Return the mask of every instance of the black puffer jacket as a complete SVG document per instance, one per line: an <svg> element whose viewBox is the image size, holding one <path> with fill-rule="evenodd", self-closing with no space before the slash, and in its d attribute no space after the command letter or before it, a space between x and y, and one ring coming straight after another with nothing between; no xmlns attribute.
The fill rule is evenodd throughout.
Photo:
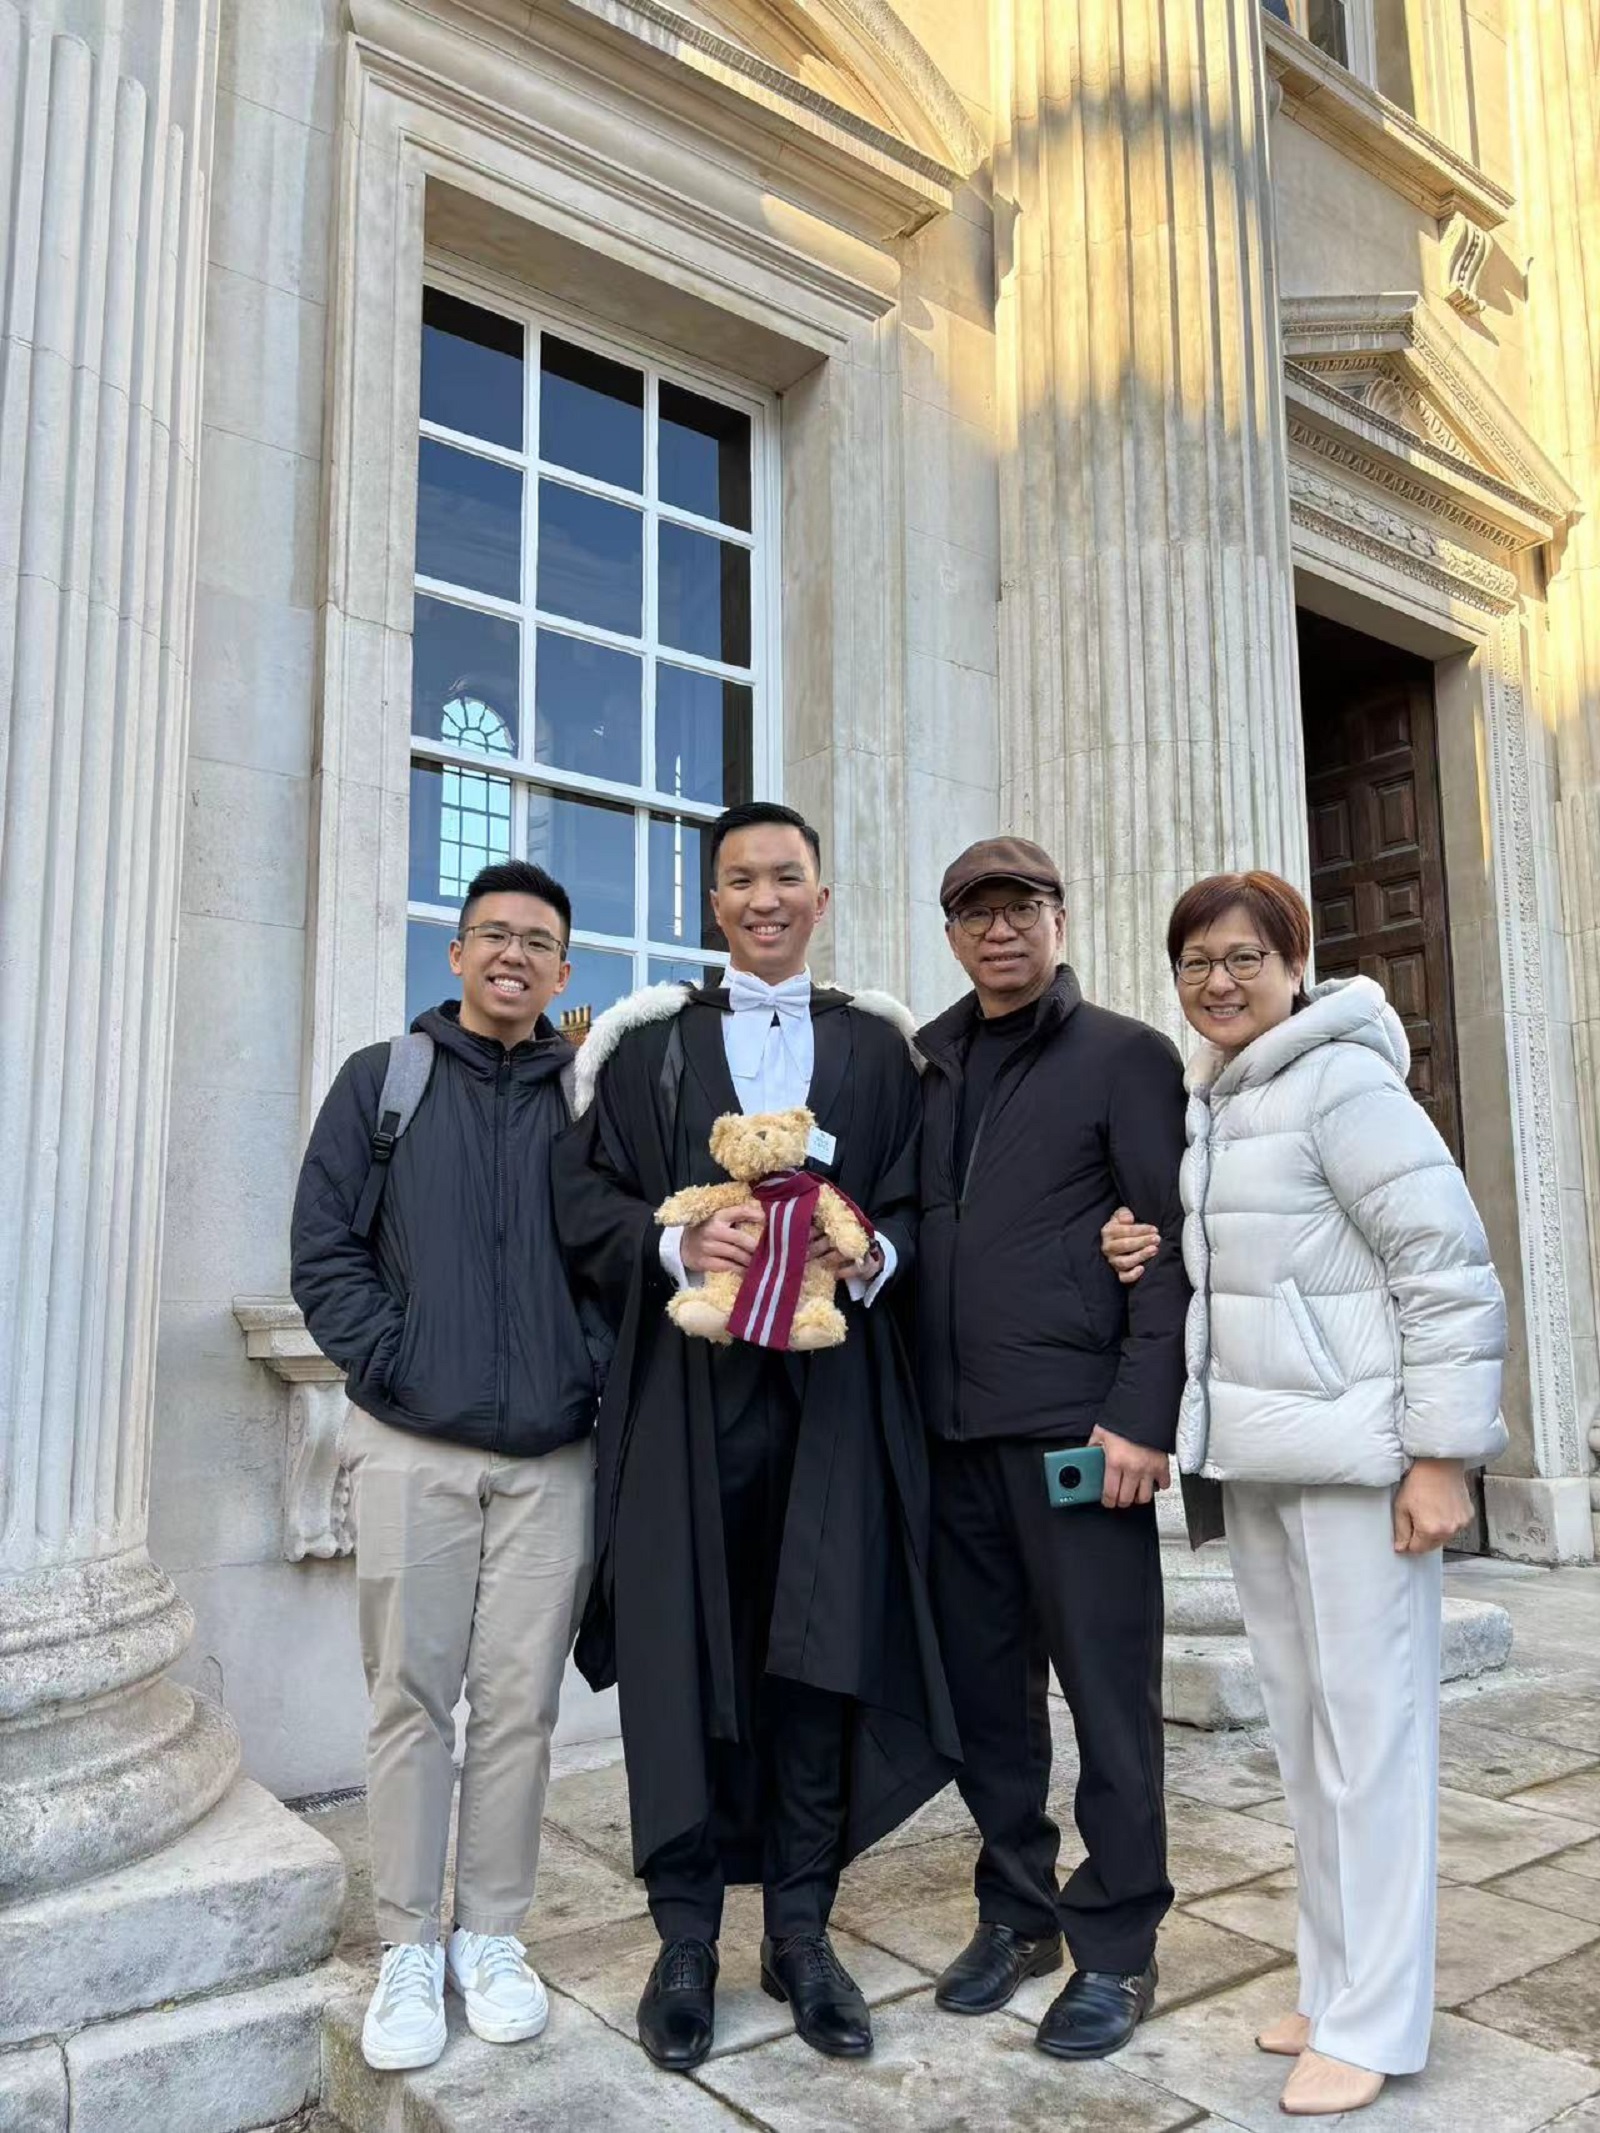
<svg viewBox="0 0 1600 2133"><path fill-rule="evenodd" d="M532 1039L511 1049L462 1029L453 1002L414 1021L437 1046L431 1080L415 1116L395 1148L374 1236L364 1243L349 1228L371 1161L371 1138L388 1057L387 1043L365 1048L346 1061L319 1113L302 1166L292 1225L292 1291L321 1350L347 1370L348 1398L381 1421L470 1446L515 1455L543 1454L585 1435L595 1419L598 1377L556 1242L550 1176L550 1145L569 1123L560 1076L573 1051L542 1019Z"/></svg>
<svg viewBox="0 0 1600 2133"><path fill-rule="evenodd" d="M944 1438L1041 1437L1059 1444L1085 1441L1096 1424L1151 1449L1172 1449L1185 1375L1184 1326L1189 1290L1182 1263L1178 1174L1184 1148L1185 1091L1175 1047L1151 1027L1084 1002L1075 974L1064 966L1039 1002L1032 1029L1002 1066L991 1091L962 1181L954 1174L961 1080L978 1006L972 994L920 1032L916 1041L925 1058L918 1328L919 1387L929 1427ZM1136 1285L1124 1290L1101 1255L1099 1232L1120 1201L1163 1230L1163 1248Z"/></svg>

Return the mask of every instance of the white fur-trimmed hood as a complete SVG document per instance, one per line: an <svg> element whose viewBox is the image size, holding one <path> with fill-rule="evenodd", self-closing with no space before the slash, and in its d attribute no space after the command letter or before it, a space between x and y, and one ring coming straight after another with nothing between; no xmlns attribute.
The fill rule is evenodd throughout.
<svg viewBox="0 0 1600 2133"><path fill-rule="evenodd" d="M689 997L693 988L678 981L644 987L618 1001L597 1017L577 1055L572 1096L574 1114L581 1117L591 1105L600 1072L625 1035L635 1029L677 1015ZM919 1074L924 1064L914 1046L916 1023L908 1007L890 994L876 989L848 994L852 1005L889 1023L900 1032ZM845 987L821 986L817 989L846 991Z"/></svg>

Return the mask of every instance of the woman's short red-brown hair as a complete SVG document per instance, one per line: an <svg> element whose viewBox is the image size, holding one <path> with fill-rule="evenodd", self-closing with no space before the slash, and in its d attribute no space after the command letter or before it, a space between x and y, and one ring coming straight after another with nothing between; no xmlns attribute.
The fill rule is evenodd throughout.
<svg viewBox="0 0 1600 2133"><path fill-rule="evenodd" d="M1186 941L1214 924L1226 911L1239 906L1247 911L1264 944L1278 951L1287 963L1308 964L1312 947L1312 918L1305 900L1289 882L1268 871L1256 870L1208 876L1190 887L1175 904L1167 928L1168 963L1175 969Z"/></svg>

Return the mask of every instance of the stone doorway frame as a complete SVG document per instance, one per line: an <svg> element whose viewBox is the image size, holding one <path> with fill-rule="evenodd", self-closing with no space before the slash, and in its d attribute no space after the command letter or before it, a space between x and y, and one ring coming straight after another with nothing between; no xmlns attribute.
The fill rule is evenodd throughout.
<svg viewBox="0 0 1600 2133"><path fill-rule="evenodd" d="M1540 551L1564 528L1576 503L1531 439L1412 295L1290 300L1283 305L1289 485L1297 602L1434 663L1439 766L1466 1162L1506 1287L1513 1331L1505 1404L1513 1441L1506 1471L1485 1481L1490 1543L1495 1552L1541 1562L1592 1559L1587 1440L1596 1405L1597 1363L1559 890L1553 809L1542 799L1553 763L1538 717L1536 660L1529 644Z"/></svg>

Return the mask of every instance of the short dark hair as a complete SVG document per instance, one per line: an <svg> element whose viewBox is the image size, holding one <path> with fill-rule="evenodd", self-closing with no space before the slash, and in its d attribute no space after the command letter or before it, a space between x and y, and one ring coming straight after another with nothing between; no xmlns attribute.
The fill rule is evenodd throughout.
<svg viewBox="0 0 1600 2133"><path fill-rule="evenodd" d="M810 850L820 878L821 866L821 847L819 833L798 811L778 803L763 801L752 801L735 805L724 811L711 826L708 862L710 881L716 883L718 860L721 846L729 835L754 827L768 824L796 829L801 833Z"/></svg>
<svg viewBox="0 0 1600 2133"><path fill-rule="evenodd" d="M496 894L520 894L539 899L554 908L561 916L564 947L570 938L572 919L570 898L564 887L541 867L526 861L512 860L486 866L472 879L463 902L457 929L459 937L464 935L472 908L481 898Z"/></svg>
<svg viewBox="0 0 1600 2133"><path fill-rule="evenodd" d="M1311 913L1304 898L1287 880L1266 870L1221 873L1200 880L1184 893L1173 908L1167 930L1168 962L1175 971L1186 940L1213 924L1227 911L1238 906L1246 910L1266 945L1277 951L1287 963L1309 964L1313 938ZM1296 992L1296 1007L1307 1003L1303 983Z"/></svg>

